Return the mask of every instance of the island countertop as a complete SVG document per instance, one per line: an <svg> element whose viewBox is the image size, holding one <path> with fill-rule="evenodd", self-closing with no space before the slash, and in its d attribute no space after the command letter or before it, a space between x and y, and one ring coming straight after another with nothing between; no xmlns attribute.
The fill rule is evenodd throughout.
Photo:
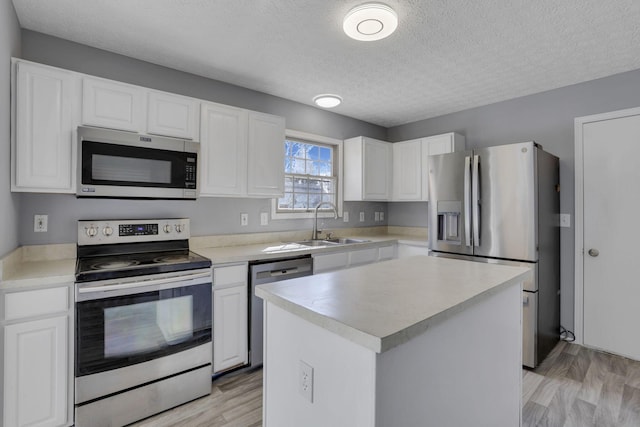
<svg viewBox="0 0 640 427"><path fill-rule="evenodd" d="M325 329L376 352L381 353L399 345L422 333L433 324L441 321L505 287L519 283L528 278L532 271L526 268L424 256L414 256L328 273L257 286L256 295L269 302Z"/></svg>

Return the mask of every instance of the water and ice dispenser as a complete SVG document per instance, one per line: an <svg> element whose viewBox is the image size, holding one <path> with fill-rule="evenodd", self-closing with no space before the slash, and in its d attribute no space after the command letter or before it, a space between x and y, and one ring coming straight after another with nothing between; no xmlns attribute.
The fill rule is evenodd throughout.
<svg viewBox="0 0 640 427"><path fill-rule="evenodd" d="M438 221L437 240L452 244L461 244L462 224L462 217L461 213L462 205L462 201L437 201L437 215Z"/></svg>

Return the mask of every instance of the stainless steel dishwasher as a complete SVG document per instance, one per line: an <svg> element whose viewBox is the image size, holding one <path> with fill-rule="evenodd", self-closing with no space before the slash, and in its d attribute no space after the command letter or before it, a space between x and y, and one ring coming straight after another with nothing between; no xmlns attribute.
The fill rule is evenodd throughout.
<svg viewBox="0 0 640 427"><path fill-rule="evenodd" d="M250 284L249 288L250 292L250 314L249 323L250 327L249 336L249 363L252 368L256 368L262 366L263 362L263 300L255 296L255 289L256 285L264 284L289 279L312 275L313 271L313 260L310 255L300 257L263 261L250 262Z"/></svg>

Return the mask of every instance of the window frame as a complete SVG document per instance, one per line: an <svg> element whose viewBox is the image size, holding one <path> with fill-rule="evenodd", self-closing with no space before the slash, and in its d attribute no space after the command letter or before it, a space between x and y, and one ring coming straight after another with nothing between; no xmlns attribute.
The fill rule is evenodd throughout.
<svg viewBox="0 0 640 427"><path fill-rule="evenodd" d="M343 141L338 139L289 129L285 130L285 139L301 140L301 142L315 143L333 146L334 152L334 173L336 173L336 205L339 217L342 217L343 211ZM271 217L273 220L286 219L297 219L314 218L314 213L312 209L308 211L290 212L278 212L277 207L278 198L273 198L271 202ZM318 218L329 218L333 217L333 212L318 211ZM284 157L283 159L283 171L284 169Z"/></svg>

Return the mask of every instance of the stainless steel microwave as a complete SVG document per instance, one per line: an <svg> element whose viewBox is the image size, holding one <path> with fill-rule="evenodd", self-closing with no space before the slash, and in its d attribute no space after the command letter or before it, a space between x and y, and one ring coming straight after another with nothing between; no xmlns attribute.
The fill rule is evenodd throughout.
<svg viewBox="0 0 640 427"><path fill-rule="evenodd" d="M191 141L107 129L84 127L78 128L77 139L78 143L77 182L77 197L145 198L160 199L196 199L198 195L198 163L199 143Z"/></svg>

